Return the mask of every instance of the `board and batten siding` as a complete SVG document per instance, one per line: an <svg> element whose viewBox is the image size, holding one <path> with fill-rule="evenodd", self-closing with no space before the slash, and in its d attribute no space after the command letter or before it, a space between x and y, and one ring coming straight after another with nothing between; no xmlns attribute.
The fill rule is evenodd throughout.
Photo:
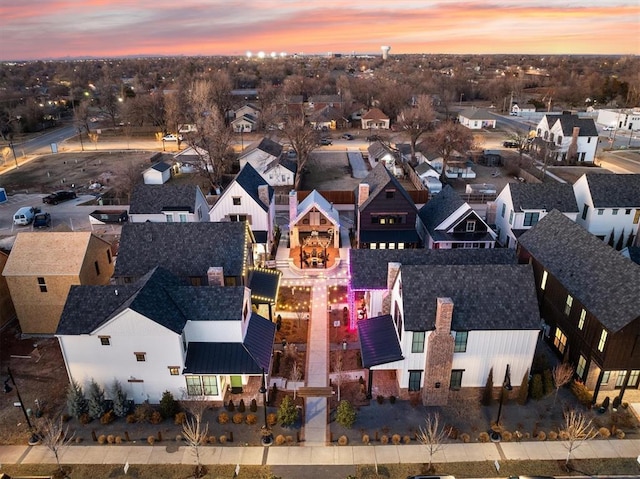
<svg viewBox="0 0 640 479"><path fill-rule="evenodd" d="M242 187L234 181L223 193L221 197L210 211L209 214L211 222L220 222L229 220L229 215L247 215L247 219L252 230L257 231L268 230L269 214L258 204L254 200ZM233 205L233 198L237 197L241 198L241 205Z"/></svg>

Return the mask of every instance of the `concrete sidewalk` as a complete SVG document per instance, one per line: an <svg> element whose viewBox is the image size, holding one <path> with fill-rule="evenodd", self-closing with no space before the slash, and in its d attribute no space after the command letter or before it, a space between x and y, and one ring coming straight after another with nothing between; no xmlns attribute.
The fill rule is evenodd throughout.
<svg viewBox="0 0 640 479"><path fill-rule="evenodd" d="M253 447L205 446L200 449L202 464L279 465L354 465L408 463L425 463L428 459L425 447L420 445L374 445L340 446L326 446L295 447L289 446ZM194 456L188 447L168 442L162 445L73 445L65 449L61 455L61 464L167 464L195 464ZM545 461L566 459L567 451L562 441L545 442L527 441L528 442L476 443L470 444L454 443L445 445L433 458L436 463L479 461L534 460ZM628 440L603 440L597 439L585 443L572 453L572 459L601 458L636 458L640 453L640 439ZM45 446L0 446L0 464L56 464L53 455Z"/></svg>

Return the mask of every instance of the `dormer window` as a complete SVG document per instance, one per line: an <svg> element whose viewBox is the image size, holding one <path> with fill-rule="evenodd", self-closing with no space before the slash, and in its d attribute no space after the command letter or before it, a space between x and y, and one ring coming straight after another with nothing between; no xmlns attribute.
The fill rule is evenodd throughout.
<svg viewBox="0 0 640 479"><path fill-rule="evenodd" d="M241 197L233 197L232 199L234 207L235 206L240 206L241 204Z"/></svg>
<svg viewBox="0 0 640 479"><path fill-rule="evenodd" d="M476 227L476 222L474 221L467 221L466 224L466 232L474 232Z"/></svg>

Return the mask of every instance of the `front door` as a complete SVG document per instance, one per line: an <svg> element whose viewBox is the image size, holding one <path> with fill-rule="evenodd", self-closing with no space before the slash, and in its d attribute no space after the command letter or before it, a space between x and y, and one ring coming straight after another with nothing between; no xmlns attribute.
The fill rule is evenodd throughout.
<svg viewBox="0 0 640 479"><path fill-rule="evenodd" d="M233 394L237 394L242 393L243 390L242 385L242 377L240 376L232 376L230 377L231 387L231 391Z"/></svg>

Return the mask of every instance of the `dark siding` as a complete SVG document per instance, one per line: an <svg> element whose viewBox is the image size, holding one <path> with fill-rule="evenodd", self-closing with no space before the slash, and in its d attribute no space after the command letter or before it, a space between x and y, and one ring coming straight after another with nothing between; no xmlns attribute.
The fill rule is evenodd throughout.
<svg viewBox="0 0 640 479"><path fill-rule="evenodd" d="M393 198L386 198L387 188L384 188L370 203L361 213L361 223L360 228L363 230L375 230L379 231L400 230L415 230L417 212L415 206L407 201L399 191L395 191ZM372 216L379 214L402 214L406 220L402 223L389 224L381 225L372 223Z"/></svg>

